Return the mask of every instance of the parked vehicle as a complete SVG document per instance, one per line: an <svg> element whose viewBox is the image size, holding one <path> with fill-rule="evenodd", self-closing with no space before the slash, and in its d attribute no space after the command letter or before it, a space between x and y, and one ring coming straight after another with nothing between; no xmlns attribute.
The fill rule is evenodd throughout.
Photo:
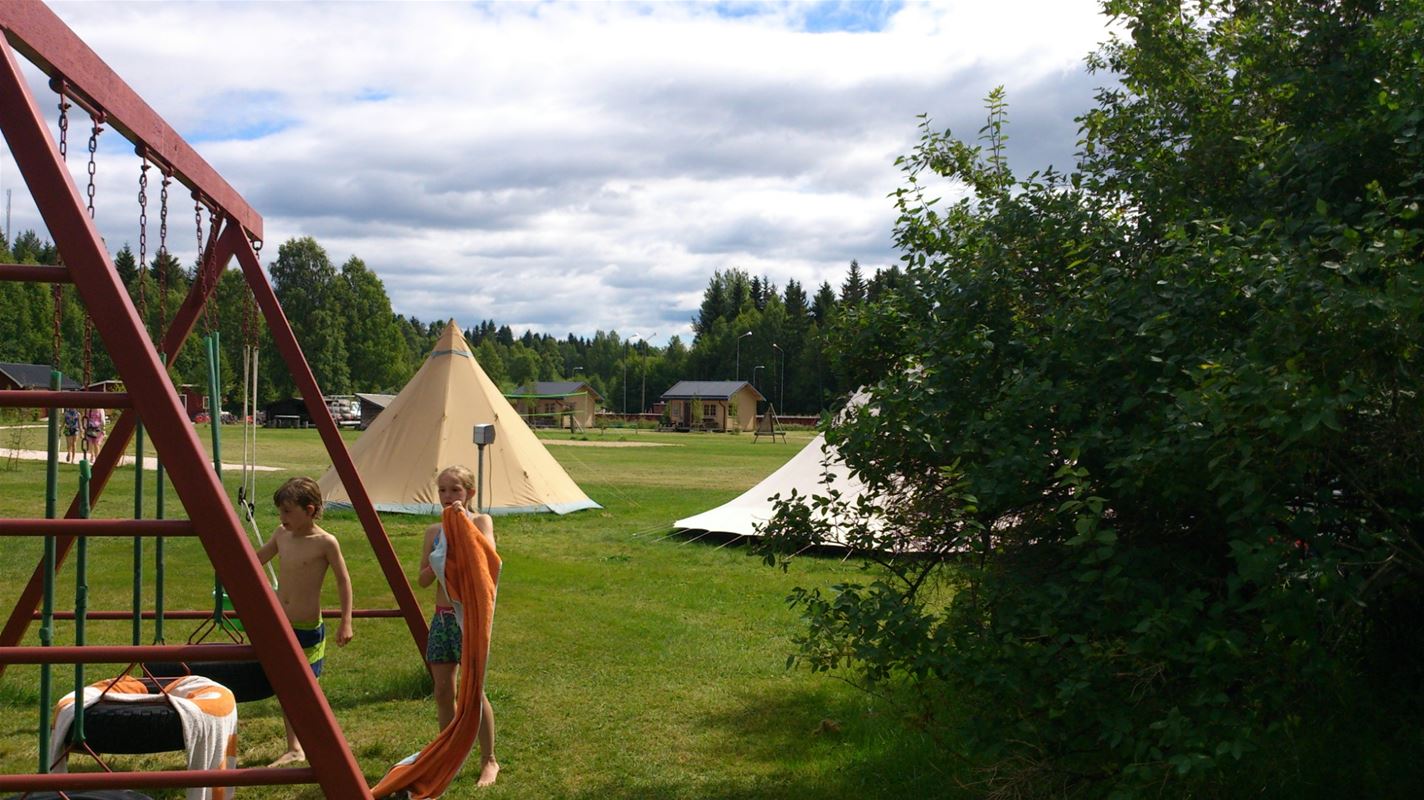
<svg viewBox="0 0 1424 800"><path fill-rule="evenodd" d="M361 419L360 403L356 397L347 395L325 397L325 402L334 420L339 427L359 427Z"/></svg>

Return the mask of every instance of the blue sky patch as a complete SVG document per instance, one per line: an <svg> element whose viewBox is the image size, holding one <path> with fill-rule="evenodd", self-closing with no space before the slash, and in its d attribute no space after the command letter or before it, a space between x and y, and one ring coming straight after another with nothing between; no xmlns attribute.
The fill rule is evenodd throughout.
<svg viewBox="0 0 1424 800"><path fill-rule="evenodd" d="M817 0L810 2L769 3L746 0L722 0L712 5L716 14L723 18L740 19L789 11L792 19L799 20L802 30L812 33L841 32L877 32L883 30L891 17L903 7L903 0Z"/></svg>
<svg viewBox="0 0 1424 800"><path fill-rule="evenodd" d="M276 91L264 90L260 91L228 91L214 96L204 105L213 112L198 122L183 135L192 142L229 141L243 141L259 139L292 127L297 121L282 110L284 96Z"/></svg>
<svg viewBox="0 0 1424 800"><path fill-rule="evenodd" d="M815 33L834 32L877 32L883 30L889 19L903 7L903 0L825 0L820 2L806 4L804 19L804 30Z"/></svg>

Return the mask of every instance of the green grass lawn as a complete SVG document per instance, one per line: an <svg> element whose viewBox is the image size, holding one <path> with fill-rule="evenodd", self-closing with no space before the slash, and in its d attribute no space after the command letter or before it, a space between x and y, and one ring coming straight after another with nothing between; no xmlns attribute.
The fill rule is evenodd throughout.
<svg viewBox="0 0 1424 800"><path fill-rule="evenodd" d="M824 587L862 575L858 562L835 557L799 558L788 575L764 566L741 546L669 535L673 521L725 502L775 470L811 437L792 432L790 444L753 443L750 436L612 431L578 437L591 443L627 441L666 444L662 447L549 446L550 451L603 510L496 518L499 549L504 560L487 686L498 724L499 785L480 794L493 798L799 798L960 796L952 776L930 743L886 700L870 697L831 677L785 668L800 622L784 600L794 585ZM345 649L330 647L321 684L366 775L375 780L396 760L417 750L435 734L435 713L421 659L400 620L357 620L355 640ZM35 767L38 667L11 667L0 680L0 772L31 772ZM264 499L290 474L321 475L328 462L315 431L263 430L259 436L258 462L289 469L258 477L258 498ZM360 607L393 607L393 599L352 513L329 514L323 524L342 539ZM131 596L131 540L91 543L90 608L124 608ZM168 607L202 608L210 605L211 571L197 542L178 539L168 543ZM279 705L269 700L240 706L241 764L263 766L284 746ZM23 461L16 469L0 469L0 516L43 515L44 465ZM8 613L41 553L40 540L11 539L0 562L0 607ZM384 520L398 555L413 575L423 528L435 518L387 515ZM134 472L129 467L113 478L94 515L132 516ZM114 758L118 769L181 768L180 754ZM127 644L129 622L90 622L90 642ZM249 798L317 798L314 786L244 789ZM0 446L42 447L44 431L0 429ZM73 607L73 572L66 569L58 584L58 609ZM242 458L240 428L228 427L223 446L226 461ZM446 796L473 796L474 759ZM185 639L195 623L168 621L169 642ZM151 607L153 579L150 540L143 589ZM262 503L258 518L268 531L277 521L269 503ZM61 480L72 494L76 468L61 464ZM73 688L70 669L56 667L57 686ZM56 643L72 642L72 625L59 623ZM99 679L115 667L93 666L87 678ZM151 517L153 494L150 472L146 492ZM328 581L328 606L337 607L335 592ZM169 516L179 516L170 491ZM429 591L416 592L429 610Z"/></svg>

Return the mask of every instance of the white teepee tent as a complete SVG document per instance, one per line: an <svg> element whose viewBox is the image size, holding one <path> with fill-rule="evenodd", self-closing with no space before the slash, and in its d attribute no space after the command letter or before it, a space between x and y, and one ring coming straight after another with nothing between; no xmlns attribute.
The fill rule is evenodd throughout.
<svg viewBox="0 0 1424 800"><path fill-rule="evenodd" d="M424 364L351 448L351 456L375 507L382 512L413 513L441 513L436 484L437 473L447 466L462 464L478 472L478 447L472 442L475 424L494 424L496 433L495 442L485 447L483 503L490 514L549 512L560 514L601 506L588 498L544 447L476 361L459 328L452 319ZM350 508L350 500L334 469L329 469L319 482L328 507Z"/></svg>
<svg viewBox="0 0 1424 800"><path fill-rule="evenodd" d="M743 494L717 508L674 522L674 528L691 531L700 530L744 536L758 536L756 527L773 517L775 508L771 498L779 494L785 500L794 488L800 496L826 495L830 488L836 489L845 502L852 504L867 491L863 484L852 475L836 449L827 445L823 434L819 434L780 468ZM835 525L827 525L828 544L846 545L844 539L836 534ZM865 394L857 393L850 401L851 407L865 403Z"/></svg>

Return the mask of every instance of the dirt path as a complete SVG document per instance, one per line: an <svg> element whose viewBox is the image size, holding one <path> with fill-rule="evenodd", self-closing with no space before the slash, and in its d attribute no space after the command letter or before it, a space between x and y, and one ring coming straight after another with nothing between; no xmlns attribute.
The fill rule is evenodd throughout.
<svg viewBox="0 0 1424 800"><path fill-rule="evenodd" d="M17 457L22 460L43 461L47 459L46 451L30 450L16 450L9 448L0 448L0 460L7 460L13 457ZM144 470L157 470L157 459L153 457L144 457ZM281 471L285 468L258 465L253 467L257 471L266 472ZM134 464L134 458L130 455L125 455L121 457L120 466L127 466ZM223 470L241 471L242 465L223 462ZM67 463L61 458L60 463Z"/></svg>
<svg viewBox="0 0 1424 800"><path fill-rule="evenodd" d="M608 447L612 448L627 447L656 447L683 446L678 444L646 442L612 441L559 440L545 439L540 439L541 443L548 445L581 446L590 447Z"/></svg>

